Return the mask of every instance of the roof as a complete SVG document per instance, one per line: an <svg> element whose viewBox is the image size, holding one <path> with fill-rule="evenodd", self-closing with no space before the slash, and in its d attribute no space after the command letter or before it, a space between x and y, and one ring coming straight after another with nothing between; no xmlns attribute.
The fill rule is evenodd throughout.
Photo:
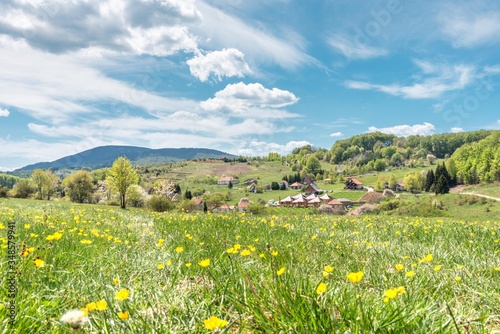
<svg viewBox="0 0 500 334"><path fill-rule="evenodd" d="M299 198L304 199L304 195L302 194L298 194L290 197L294 200L299 199Z"/></svg>
<svg viewBox="0 0 500 334"><path fill-rule="evenodd" d="M198 197L195 197L190 200L196 204L196 205L200 205L203 201L203 199Z"/></svg>
<svg viewBox="0 0 500 334"><path fill-rule="evenodd" d="M360 181L354 178L348 178L347 181L352 180L350 181L357 185L362 185L364 184Z"/></svg>
<svg viewBox="0 0 500 334"><path fill-rule="evenodd" d="M340 202L345 203L352 203L352 201L348 199L344 198L343 198L336 199Z"/></svg>
<svg viewBox="0 0 500 334"><path fill-rule="evenodd" d="M298 182L294 182L294 183L289 186L291 187L302 187L302 184Z"/></svg>
<svg viewBox="0 0 500 334"><path fill-rule="evenodd" d="M296 199L291 203L304 203L305 201L305 199L301 197Z"/></svg>
<svg viewBox="0 0 500 334"><path fill-rule="evenodd" d="M321 200L317 197L314 198L308 201L308 203L321 203Z"/></svg>
<svg viewBox="0 0 500 334"><path fill-rule="evenodd" d="M310 183L308 186L308 188L311 187L315 190L313 191L319 192L323 191L314 183Z"/></svg>
<svg viewBox="0 0 500 334"><path fill-rule="evenodd" d="M314 194L310 194L312 195L307 196L305 199L309 201L314 199L318 197Z"/></svg>
<svg viewBox="0 0 500 334"><path fill-rule="evenodd" d="M245 201L240 201L238 205L238 208L247 208L249 204L249 202Z"/></svg>
<svg viewBox="0 0 500 334"><path fill-rule="evenodd" d="M293 200L291 196L289 196L285 198L280 201L281 202L292 202Z"/></svg>
<svg viewBox="0 0 500 334"><path fill-rule="evenodd" d="M325 194L319 197L321 200L330 200L333 198L327 194Z"/></svg>
<svg viewBox="0 0 500 334"><path fill-rule="evenodd" d="M334 199L332 200L327 204L330 205L344 205L341 201Z"/></svg>
<svg viewBox="0 0 500 334"><path fill-rule="evenodd" d="M280 182L287 184L289 184L289 182L285 180L283 180Z"/></svg>
<svg viewBox="0 0 500 334"><path fill-rule="evenodd" d="M222 177L217 181L224 181L222 182L227 181L231 181L235 180L235 178L230 176L225 176L227 177Z"/></svg>

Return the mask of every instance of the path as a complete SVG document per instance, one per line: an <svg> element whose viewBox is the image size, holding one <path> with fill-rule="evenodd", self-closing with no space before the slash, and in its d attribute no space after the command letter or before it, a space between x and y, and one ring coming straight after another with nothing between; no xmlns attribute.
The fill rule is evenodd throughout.
<svg viewBox="0 0 500 334"><path fill-rule="evenodd" d="M459 194L469 195L478 196L476 197L481 197L493 200L498 201L500 202L500 198L498 198L486 195L478 194L477 194L473 192L462 192Z"/></svg>

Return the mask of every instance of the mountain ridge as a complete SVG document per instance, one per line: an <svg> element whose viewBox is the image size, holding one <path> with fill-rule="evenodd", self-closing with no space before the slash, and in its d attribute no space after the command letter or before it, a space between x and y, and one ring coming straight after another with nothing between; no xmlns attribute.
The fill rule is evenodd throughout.
<svg viewBox="0 0 500 334"><path fill-rule="evenodd" d="M119 145L107 145L105 146L100 146L71 155L66 156L50 162L40 162L28 165L18 169L12 172L24 172L31 171L35 169L66 169L87 168L94 169L110 167L115 160L119 157L124 156L131 161L133 165L140 165L153 164L147 162L164 163L205 158L233 158L237 156L228 153L212 149L202 148L166 148L154 149L143 147Z"/></svg>

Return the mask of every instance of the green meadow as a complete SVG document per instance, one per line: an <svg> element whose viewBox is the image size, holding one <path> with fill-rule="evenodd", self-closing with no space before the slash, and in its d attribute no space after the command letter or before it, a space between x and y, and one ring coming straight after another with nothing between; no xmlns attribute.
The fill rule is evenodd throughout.
<svg viewBox="0 0 500 334"><path fill-rule="evenodd" d="M77 205L68 203L8 199L0 201L0 242L3 251L0 262L3 278L0 294L3 302L0 307L0 331L6 333L277 333L500 333L500 221L463 221L454 219L387 217L382 216L336 217L302 213L271 215L180 213L153 213L141 210L122 210L105 206ZM16 247L14 281L9 284L8 239L9 233L13 234ZM68 310L75 310L80 317L73 328L61 319ZM10 305L14 305L16 314L13 324L9 323ZM12 296L12 285L17 288Z"/></svg>

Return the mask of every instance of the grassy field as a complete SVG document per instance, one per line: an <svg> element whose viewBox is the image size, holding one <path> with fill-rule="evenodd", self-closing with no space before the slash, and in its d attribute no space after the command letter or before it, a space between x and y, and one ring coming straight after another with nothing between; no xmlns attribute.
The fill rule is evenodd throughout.
<svg viewBox="0 0 500 334"><path fill-rule="evenodd" d="M42 201L0 200L0 241L3 250L0 262L4 280L1 290L0 331L6 333L72 333L69 325L60 320L67 311L75 309L73 322L83 321L81 333L204 333L212 331L234 333L500 333L500 234L500 223L493 220L486 222L456 220L370 216L362 217L332 217L302 214L297 210L265 216L170 213L155 214L139 210L120 210L107 207ZM16 246L14 264L9 263L7 241L11 234ZM8 324L11 304L17 313L14 325ZM16 287L15 299L8 293ZM9 265L15 266L14 272L9 274Z"/></svg>

